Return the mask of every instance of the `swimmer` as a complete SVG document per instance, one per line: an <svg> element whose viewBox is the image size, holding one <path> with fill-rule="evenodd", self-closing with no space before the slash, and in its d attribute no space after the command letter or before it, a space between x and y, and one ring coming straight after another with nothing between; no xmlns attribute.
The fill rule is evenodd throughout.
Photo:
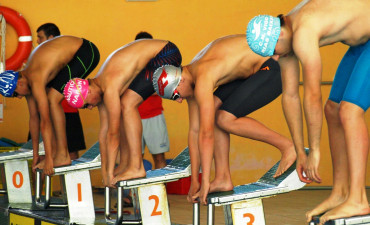
<svg viewBox="0 0 370 225"><path fill-rule="evenodd" d="M68 36L60 36L42 43L32 52L24 69L18 72L12 71L6 71L0 74L0 92L3 96L8 97L26 98L30 115L29 126L34 153L33 160L39 163L34 163L33 170L41 168L46 175L50 175L54 173L53 168L59 166L69 165L71 161L68 151L65 126L66 128L65 117L61 103L64 97L63 92L64 87L69 80L75 77L84 78L88 76L98 64L100 58L99 51L93 43L87 40L78 37ZM45 159L39 162L38 146L40 129L43 140L45 151Z"/></svg>
<svg viewBox="0 0 370 225"><path fill-rule="evenodd" d="M171 42L163 40L151 39L142 39L130 43L118 49L111 54L100 69L97 75L92 79L86 80L80 79L72 80L67 84L64 92L67 102L72 106L76 108L87 108L91 109L97 105L100 117L100 123L99 140L101 156L103 182L105 186L112 187L119 181L143 177L146 175L143 164L141 143L142 131L141 119L138 111L138 107L141 103L155 92L153 88L152 81L153 72L159 67L165 64L180 66L182 58L179 49ZM119 149L121 158L120 165L114 170L117 154ZM125 143L128 148L119 148L120 144ZM128 149L128 152L122 152L123 149ZM126 159L122 159L125 155Z"/></svg>
<svg viewBox="0 0 370 225"><path fill-rule="evenodd" d="M322 182L318 171L320 156L320 141L323 116L321 90L322 65L319 47L329 45L340 42L349 46L336 72L330 94L324 109L329 131L329 141L333 165L333 189L330 196L315 208L306 214L307 222L311 221L313 216L325 213L320 219L320 225L327 221L345 217L369 214L370 210L365 188L366 168L369 149L369 137L368 130L365 120L365 113L370 105L370 40L370 17L369 13L370 1L366 0L353 1L349 0L338 1L332 0L306 0L299 3L289 14L276 17L263 15L253 18L249 23L247 30L247 39L252 50L261 55L274 57L278 58L282 73L283 87L282 102L285 115L297 152L297 170L301 181L308 183L313 182ZM303 104L307 125L310 154L306 156L303 145L303 119L299 94L299 62L303 70L304 90Z"/></svg>
<svg viewBox="0 0 370 225"><path fill-rule="evenodd" d="M245 35L232 35L215 40L208 45L195 56L190 64L181 68L177 67L165 66L154 73L153 84L158 95L181 103L186 98L189 110L189 132L188 137L191 161L192 181L188 196L188 200L193 203L199 195L201 203L206 204L207 194L211 192L228 191L233 189L229 165L229 133L267 143L279 149L282 155L281 161L274 177L280 176L296 161L296 155L292 141L285 137L273 131L258 121L246 116L271 102L280 95L282 90L279 64L270 57L262 57L251 51L245 39ZM216 175L214 180L210 183L210 172L213 156L215 160ZM199 185L198 178L200 165L202 169L202 181ZM219 88L214 92L215 87Z"/></svg>

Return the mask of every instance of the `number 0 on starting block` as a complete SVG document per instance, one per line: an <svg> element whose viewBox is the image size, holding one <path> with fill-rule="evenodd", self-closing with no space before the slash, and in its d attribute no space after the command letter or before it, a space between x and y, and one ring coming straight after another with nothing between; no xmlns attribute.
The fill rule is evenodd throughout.
<svg viewBox="0 0 370 225"><path fill-rule="evenodd" d="M4 163L5 170L6 176L6 182L9 202L14 203L32 203L32 197L31 190L29 173L28 168L28 164L26 160L20 161L12 161Z"/></svg>
<svg viewBox="0 0 370 225"><path fill-rule="evenodd" d="M166 189L164 184L156 184L152 185L142 186L138 188L138 193L139 197L140 207L142 218L142 224L156 224L171 225L167 198Z"/></svg>
<svg viewBox="0 0 370 225"><path fill-rule="evenodd" d="M265 224L265 220L264 216L262 200L260 199L253 199L255 200L251 200L232 204L231 207L233 222L234 225L260 225Z"/></svg>

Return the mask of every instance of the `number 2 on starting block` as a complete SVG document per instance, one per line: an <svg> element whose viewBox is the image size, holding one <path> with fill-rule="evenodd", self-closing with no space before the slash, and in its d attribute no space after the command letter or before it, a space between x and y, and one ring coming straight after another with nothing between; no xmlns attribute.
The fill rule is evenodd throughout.
<svg viewBox="0 0 370 225"><path fill-rule="evenodd" d="M261 199L257 199L255 200L251 200L243 202L236 203L231 205L232 216L234 225L264 225L265 223L262 201Z"/></svg>
<svg viewBox="0 0 370 225"><path fill-rule="evenodd" d="M155 185L151 185L139 187L138 190L142 220L143 224L158 224L169 225L171 224L170 219L168 204L166 189L164 184L157 184Z"/></svg>

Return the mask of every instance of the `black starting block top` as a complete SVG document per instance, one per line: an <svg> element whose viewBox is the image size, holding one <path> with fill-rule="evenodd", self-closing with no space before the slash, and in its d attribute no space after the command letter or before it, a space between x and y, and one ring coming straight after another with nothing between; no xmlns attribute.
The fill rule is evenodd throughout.
<svg viewBox="0 0 370 225"><path fill-rule="evenodd" d="M370 223L370 214L368 215L362 216L358 216L347 218L343 218L332 220L326 222L325 225L369 225ZM308 224L310 225L314 225L319 224L319 222L320 216L314 216L312 221Z"/></svg>
<svg viewBox="0 0 370 225"><path fill-rule="evenodd" d="M81 157L77 159L72 161L71 165L66 166L56 167L54 169L55 175L66 174L64 173L72 172L80 170L88 170L99 169L101 166L100 153L99 142L97 142L84 153Z"/></svg>
<svg viewBox="0 0 370 225"><path fill-rule="evenodd" d="M150 170L146 172L146 177L136 179L121 181L117 183L117 186L127 188L132 188L137 187L143 185L147 185L159 183L165 183L177 180L181 178L187 177L191 175L189 150L187 146L179 155L172 160L170 164L163 168L154 170Z"/></svg>
<svg viewBox="0 0 370 225"><path fill-rule="evenodd" d="M236 202L243 201L251 199L269 197L278 194L284 193L302 188L306 183L301 182L295 169L296 165L295 163L283 174L277 178L272 178L279 165L280 161L279 161L266 173L256 182L254 183L237 186L231 191L226 192L222 192L210 193L207 197L208 204L223 205L232 204Z"/></svg>
<svg viewBox="0 0 370 225"><path fill-rule="evenodd" d="M15 151L11 151L0 153L0 163L2 163L6 161L15 160L20 160L25 159L25 160L33 158L33 151L32 140L29 140L28 142L23 145L20 149ZM43 142L40 136L39 143L39 155L43 155L45 154Z"/></svg>

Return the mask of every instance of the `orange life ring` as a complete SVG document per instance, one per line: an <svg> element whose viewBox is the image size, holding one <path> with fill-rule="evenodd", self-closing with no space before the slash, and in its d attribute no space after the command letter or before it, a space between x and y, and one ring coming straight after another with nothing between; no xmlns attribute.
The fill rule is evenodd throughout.
<svg viewBox="0 0 370 225"><path fill-rule="evenodd" d="M6 60L6 70L18 70L27 59L31 52L32 48L32 37L30 28L23 16L19 13L14 10L4 6L0 6L0 14L2 14L7 22L8 23L15 28L16 32L18 36L18 45L15 53L11 57Z"/></svg>

